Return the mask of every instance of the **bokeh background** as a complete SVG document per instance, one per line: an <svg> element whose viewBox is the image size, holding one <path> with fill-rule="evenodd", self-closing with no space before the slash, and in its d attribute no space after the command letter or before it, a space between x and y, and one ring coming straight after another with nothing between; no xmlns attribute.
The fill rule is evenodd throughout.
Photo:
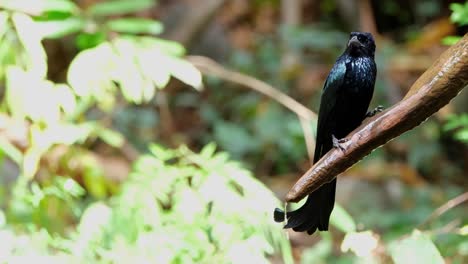
<svg viewBox="0 0 468 264"><path fill-rule="evenodd" d="M376 38L378 75L371 108L380 105L389 107L401 100L412 84L442 53L466 33L468 22L468 2L435 0L399 1L345 0L114 0L4 0L0 5L0 263L17 263L28 258L55 263L466 263L468 259L468 177L468 93L465 89L449 104L421 125L385 145L339 176L336 206L331 219L330 231L311 236L282 229L282 225L273 222L272 213L294 182L309 168L316 123L315 117L301 121L296 113L282 104L280 99L289 96L315 113L318 109L323 83L334 61L343 51L351 31L370 31Z"/></svg>

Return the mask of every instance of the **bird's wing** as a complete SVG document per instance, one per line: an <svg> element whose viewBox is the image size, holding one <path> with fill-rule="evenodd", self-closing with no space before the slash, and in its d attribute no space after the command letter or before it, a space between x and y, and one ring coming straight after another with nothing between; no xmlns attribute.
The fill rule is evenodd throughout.
<svg viewBox="0 0 468 264"><path fill-rule="evenodd" d="M323 155L331 149L332 145L331 130L333 126L334 118L333 109L335 106L337 98L338 98L337 93L341 86L343 85L346 73L346 62L342 59L339 58L331 70L324 85L321 101L318 118L315 153L314 156L314 163L318 161Z"/></svg>

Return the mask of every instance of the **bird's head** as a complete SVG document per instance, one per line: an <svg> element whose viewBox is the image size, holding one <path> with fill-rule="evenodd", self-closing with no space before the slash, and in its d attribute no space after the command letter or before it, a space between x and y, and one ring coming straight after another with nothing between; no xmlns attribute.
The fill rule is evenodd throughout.
<svg viewBox="0 0 468 264"><path fill-rule="evenodd" d="M374 57L375 49L376 48L374 40L372 34L365 32L352 32L351 31L350 38L347 45L347 49L346 49L349 54L353 56L367 56Z"/></svg>

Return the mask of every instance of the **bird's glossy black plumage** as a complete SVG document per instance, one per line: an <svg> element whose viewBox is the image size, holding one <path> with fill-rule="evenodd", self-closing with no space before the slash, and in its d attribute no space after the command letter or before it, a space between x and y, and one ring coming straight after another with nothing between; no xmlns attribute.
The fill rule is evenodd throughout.
<svg viewBox="0 0 468 264"><path fill-rule="evenodd" d="M365 117L373 92L377 69L374 61L375 45L373 37L370 33L352 32L345 51L337 60L330 72L324 86L319 110L314 159L314 164L333 147L333 136L339 139L346 137L349 133L361 124ZM300 232L306 231L309 235L317 230L324 231L328 230L329 219L334 206L335 199L336 179L335 179L309 194L305 204L297 210L286 213L287 221L285 228L291 228L295 231ZM279 222L284 221L285 213L277 207L274 213L274 221Z"/></svg>

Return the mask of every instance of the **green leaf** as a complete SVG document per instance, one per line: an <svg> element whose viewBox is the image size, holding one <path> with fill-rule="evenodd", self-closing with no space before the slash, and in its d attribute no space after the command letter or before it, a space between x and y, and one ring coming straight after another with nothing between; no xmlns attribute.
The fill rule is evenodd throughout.
<svg viewBox="0 0 468 264"><path fill-rule="evenodd" d="M216 150L216 144L212 142L203 147L204 148L200 151L200 155L204 158L208 160L212 158Z"/></svg>
<svg viewBox="0 0 468 264"><path fill-rule="evenodd" d="M346 233L353 232L357 231L356 230L356 225L354 221L350 215L344 210L344 208L337 204L335 204L335 206L332 212L330 219L330 223L340 230Z"/></svg>
<svg viewBox="0 0 468 264"><path fill-rule="evenodd" d="M436 247L428 236L422 233L418 230L414 230L410 237L405 238L401 240L392 242L389 247L390 253L392 258L395 263L415 263L438 264L443 264L444 260Z"/></svg>
<svg viewBox="0 0 468 264"><path fill-rule="evenodd" d="M138 104L142 103L146 99L151 96L152 98L152 94L145 96L144 92L149 93L148 91L155 90L150 79L145 77L136 62L137 48L135 42L124 39L120 39L116 39L113 43L114 48L115 48L118 61L118 67L114 79L118 83L123 94L126 100Z"/></svg>
<svg viewBox="0 0 468 264"><path fill-rule="evenodd" d="M137 39L141 46L147 49L156 49L163 54L178 57L185 55L186 51L184 47L184 46L177 42L158 38L152 37L141 37Z"/></svg>
<svg viewBox="0 0 468 264"><path fill-rule="evenodd" d="M202 76L199 70L189 62L185 60L177 58L173 58L170 60L168 60L168 65L167 65L170 69L172 76L173 76L186 84L191 86L200 91L203 87Z"/></svg>
<svg viewBox="0 0 468 264"><path fill-rule="evenodd" d="M142 49L144 50L139 50L137 54L136 54L140 68L142 74L152 81L155 86L161 89L167 85L170 80L170 70L166 67L162 67L162 65L166 65L165 61L169 58L156 49ZM154 88L151 94L147 94L145 98L148 98L149 96L154 94Z"/></svg>
<svg viewBox="0 0 468 264"><path fill-rule="evenodd" d="M15 162L15 163L20 164L22 160L23 155L20 150L4 138L0 138L0 150Z"/></svg>
<svg viewBox="0 0 468 264"><path fill-rule="evenodd" d="M116 19L108 21L106 25L110 30L122 33L137 34L150 34L155 35L159 34L163 32L163 25L159 22L147 19L139 18L122 18L120 19Z"/></svg>
<svg viewBox="0 0 468 264"><path fill-rule="evenodd" d="M58 183L62 189L72 196L75 197L80 197L86 194L86 190L78 183L74 180L70 178L65 178L57 177Z"/></svg>
<svg viewBox="0 0 468 264"><path fill-rule="evenodd" d="M88 49L93 48L106 41L106 34L103 32L96 32L94 33L82 33L78 35L75 41L76 41L76 45L80 50L84 50Z"/></svg>
<svg viewBox="0 0 468 264"><path fill-rule="evenodd" d="M49 142L49 145L60 144L71 145L77 143L83 143L89 136L92 131L95 127L93 124L88 123L84 123L79 125L69 124L55 124L51 125L45 129L39 134L38 132L37 139L43 142Z"/></svg>
<svg viewBox="0 0 468 264"><path fill-rule="evenodd" d="M122 147L123 143L124 143L124 139L123 135L116 131L113 131L113 130L101 127L98 132L98 136L106 143L111 146L117 148Z"/></svg>
<svg viewBox="0 0 468 264"><path fill-rule="evenodd" d="M102 202L96 202L87 207L82 216L79 224L77 228L78 229L79 239L82 243L86 243L90 240L99 236L103 231L104 233L105 228L109 223L111 219L112 213L112 209Z"/></svg>
<svg viewBox="0 0 468 264"><path fill-rule="evenodd" d="M0 229L4 229L3 228L7 223L6 217L3 211L1 209L0 211Z"/></svg>
<svg viewBox="0 0 468 264"><path fill-rule="evenodd" d="M0 0L0 7L11 10L18 11L29 14L38 15L48 11L57 11L71 13L76 13L79 9L73 1L67 0L6 0Z"/></svg>
<svg viewBox="0 0 468 264"><path fill-rule="evenodd" d="M85 25L85 21L80 18L71 17L63 20L38 21L34 23L36 23L39 29L40 33L43 38L47 38L54 39L61 38L68 35L79 32L83 29Z"/></svg>
<svg viewBox="0 0 468 264"><path fill-rule="evenodd" d="M458 131L454 134L454 138L462 142L467 142L468 144L468 129L464 128L466 129L463 129L459 131Z"/></svg>
<svg viewBox="0 0 468 264"><path fill-rule="evenodd" d="M155 0L117 0L113 1L100 2L95 4L88 10L90 15L97 16L104 16L119 15L136 12L145 10L151 8L155 4Z"/></svg>
<svg viewBox="0 0 468 264"><path fill-rule="evenodd" d="M445 45L450 46L455 44L462 38L459 36L447 36L442 39L442 44Z"/></svg>
<svg viewBox="0 0 468 264"><path fill-rule="evenodd" d="M44 152L40 149L36 148L29 148L25 153L23 158L23 162L21 168L23 177L28 180L31 180L34 176L38 169L39 163L41 156Z"/></svg>
<svg viewBox="0 0 468 264"><path fill-rule="evenodd" d="M32 19L32 18L24 14L18 13L14 13L12 16L12 20L16 30L19 39L27 55L27 59L26 63L28 71L32 73L41 78L46 77L47 69L47 57L44 49L41 42L42 38L38 27Z"/></svg>
<svg viewBox="0 0 468 264"><path fill-rule="evenodd" d="M372 256L376 252L374 252L377 248L379 244L378 237L377 235L370 231L365 231L363 232L351 232L346 234L341 245L342 252L352 251L356 256L363 258L368 258Z"/></svg>
<svg viewBox="0 0 468 264"><path fill-rule="evenodd" d="M72 89L67 85L65 84L56 84L53 89L54 96L56 99L60 108L62 109L66 116L67 115L73 115L77 107L77 104L75 96Z"/></svg>
<svg viewBox="0 0 468 264"><path fill-rule="evenodd" d="M465 4L455 3L450 4L450 8L452 11L451 17L450 18L453 23L457 23L461 26L468 25L468 2L463 3Z"/></svg>
<svg viewBox="0 0 468 264"><path fill-rule="evenodd" d="M116 67L118 67L118 61L113 49L110 44L106 42L101 44L94 48L85 50L81 52L74 58L69 67L67 75L67 80L71 87L78 96L85 97L92 97L99 98L104 95L105 95L104 90L113 90L115 86L113 82L113 79L116 74Z"/></svg>
<svg viewBox="0 0 468 264"><path fill-rule="evenodd" d="M41 79L33 72L26 72L15 66L11 66L7 68L7 86L6 102L9 110L13 117L20 119L27 117L34 121L38 121L53 122L58 120L60 116L59 106L53 94L53 83Z"/></svg>

